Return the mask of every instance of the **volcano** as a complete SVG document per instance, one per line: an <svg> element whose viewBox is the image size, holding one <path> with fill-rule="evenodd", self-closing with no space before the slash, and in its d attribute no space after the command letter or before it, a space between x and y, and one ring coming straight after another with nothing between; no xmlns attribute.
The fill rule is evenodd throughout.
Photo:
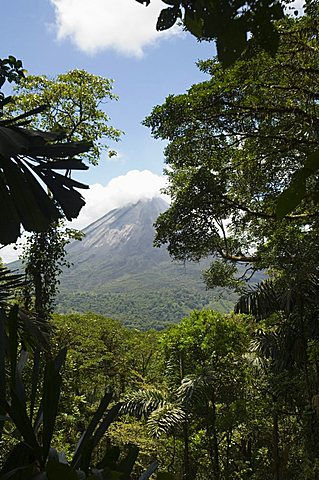
<svg viewBox="0 0 319 480"><path fill-rule="evenodd" d="M127 325L142 328L161 328L169 323L176 323L193 309L214 308L220 311L230 310L236 298L225 291L207 291L203 283L201 272L206 265L195 263L179 264L171 260L165 247L155 248L153 242L155 233L154 222L160 214L168 208L168 204L160 197L148 200L143 200L109 212L83 230L85 235L82 241L73 241L67 248L67 261L72 265L63 272L59 294L57 300L57 311L63 313L74 311L83 312L90 311L119 319Z"/></svg>

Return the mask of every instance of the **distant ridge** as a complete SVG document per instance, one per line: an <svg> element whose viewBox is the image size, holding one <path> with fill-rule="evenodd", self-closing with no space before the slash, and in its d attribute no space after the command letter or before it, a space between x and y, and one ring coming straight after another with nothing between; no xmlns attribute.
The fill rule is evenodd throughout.
<svg viewBox="0 0 319 480"><path fill-rule="evenodd" d="M67 248L67 260L73 265L64 272L61 281L61 291L57 300L57 308L59 312L77 311L82 312L91 311L122 320L127 325L139 328L161 328L168 324L177 322L195 308L211 307L223 311L231 310L236 296L220 291L206 291L201 276L202 266L196 263L178 264L172 262L166 249L153 247L154 231L153 225L159 214L168 209L168 205L160 196L149 200L141 200L135 203L109 212L84 229L85 236L82 241L74 241Z"/></svg>

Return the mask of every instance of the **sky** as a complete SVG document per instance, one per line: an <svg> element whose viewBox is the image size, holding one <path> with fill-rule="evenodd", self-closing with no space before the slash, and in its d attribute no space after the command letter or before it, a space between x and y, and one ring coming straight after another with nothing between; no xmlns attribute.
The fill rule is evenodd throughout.
<svg viewBox="0 0 319 480"><path fill-rule="evenodd" d="M83 192L87 203L76 220L72 222L72 228L83 228L110 210L138 200L158 195L165 184L163 151L164 143L151 137L150 131L140 123L151 112L153 107L162 103L169 94L183 93L193 84L206 79L196 66L197 60L210 58L215 55L214 43L205 42L201 43L178 27L159 33L155 28L158 12L167 6L159 0L153 0L148 8L133 0L13 0L2 5L1 26L1 46L0 59L12 54L23 61L24 68L31 74L53 76L74 69L82 69L114 80L114 91L119 97L119 101L113 101L104 106L111 119L110 124L124 132L121 141L110 146L118 151L118 156L112 159L102 158L98 167L92 167L78 179L90 185L90 189ZM11 246L1 249L0 254L7 263L17 257L17 251Z"/></svg>
<svg viewBox="0 0 319 480"><path fill-rule="evenodd" d="M120 142L110 146L118 151L118 156L112 159L102 158L99 165L75 178L90 185L90 189L82 192L87 202L77 219L72 222L72 227L81 229L112 209L140 199L158 195L165 182L163 175L164 160L163 153L164 143L151 137L150 131L140 123L151 112L153 107L163 103L167 95L183 93L193 84L208 78L195 67L197 60L211 58L215 55L214 42L200 42L177 26L165 32L155 32L156 20L161 9L168 7L160 0L153 0L148 8L133 0L14 0L4 2L1 9L1 45L0 58L12 55L22 60L24 67L31 74L53 76L74 69L82 69L114 80L114 91L119 97L119 101L113 101L105 105L106 112L111 118L110 124L125 132ZM0 254L7 263L18 256L12 245L0 250Z"/></svg>

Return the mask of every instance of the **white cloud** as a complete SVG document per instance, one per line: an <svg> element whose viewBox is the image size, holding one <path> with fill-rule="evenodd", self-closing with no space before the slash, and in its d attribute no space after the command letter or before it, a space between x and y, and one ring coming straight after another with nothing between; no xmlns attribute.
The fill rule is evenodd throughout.
<svg viewBox="0 0 319 480"><path fill-rule="evenodd" d="M85 198L86 204L82 209L79 217L71 222L70 225L73 228L82 229L111 210L117 208L134 203L141 199L150 199L157 196L161 196L168 201L168 197L159 192L165 185L165 178L155 174L148 170L138 171L140 170L131 170L127 174L112 179L107 185L95 184L91 185L89 190L81 192Z"/></svg>
<svg viewBox="0 0 319 480"><path fill-rule="evenodd" d="M181 32L181 28L175 27L163 32L157 32L155 26L160 11L165 5L159 0L153 0L150 5L146 7L134 0L50 0L55 8L57 38L61 39L70 38L73 43L84 52L92 54L105 49L112 49L127 55L142 56L144 47L153 44L158 40Z"/></svg>
<svg viewBox="0 0 319 480"><path fill-rule="evenodd" d="M124 175L112 179L107 185L95 184L91 185L89 190L82 190L81 193L85 198L86 204L82 209L78 218L67 224L70 228L82 229L102 216L111 210L117 208L134 203L141 199L150 199L154 197L160 196L168 201L168 197L159 192L165 185L165 178L155 174L148 170L138 171L140 170L132 170ZM16 245L10 245L0 250L0 255L6 263L16 260L18 258L20 248L16 249ZM24 243L24 236L18 242L19 243Z"/></svg>

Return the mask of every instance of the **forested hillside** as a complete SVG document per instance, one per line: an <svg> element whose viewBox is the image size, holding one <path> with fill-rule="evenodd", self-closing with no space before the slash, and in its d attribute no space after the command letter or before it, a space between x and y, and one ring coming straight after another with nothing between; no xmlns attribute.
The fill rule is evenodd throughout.
<svg viewBox="0 0 319 480"><path fill-rule="evenodd" d="M60 313L73 312L92 312L102 314L106 314L112 318L120 320L125 326L145 330L150 328L161 329L170 324L178 322L193 309L212 308L220 312L228 312L232 310L238 295L231 292L215 291L213 295L209 291L200 293L195 289L175 286L167 287L158 292L155 288L146 292L143 288L128 290L128 293L122 292L117 293L89 292L61 292L57 297L56 311ZM148 281L152 282L154 277L150 276Z"/></svg>

